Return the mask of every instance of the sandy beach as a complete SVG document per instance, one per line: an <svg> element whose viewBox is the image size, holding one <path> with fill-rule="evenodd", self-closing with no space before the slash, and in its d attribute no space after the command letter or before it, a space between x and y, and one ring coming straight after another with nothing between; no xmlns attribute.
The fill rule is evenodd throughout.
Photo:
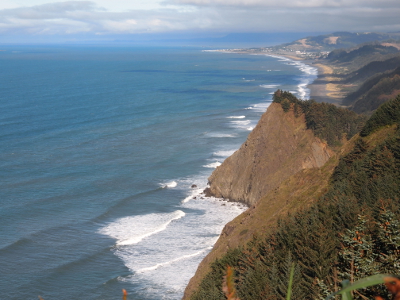
<svg viewBox="0 0 400 300"><path fill-rule="evenodd" d="M311 64L318 68L318 76L316 80L311 84L307 86L310 90L310 98L315 100L318 102L326 102L338 105L341 105L343 94L338 84L340 79L334 75L334 71L332 67L326 64L318 63L315 62Z"/></svg>
<svg viewBox="0 0 400 300"><path fill-rule="evenodd" d="M304 58L293 55L279 54L276 56L281 56L297 61L301 61L306 64L318 68L318 76L316 80L307 86L310 90L310 99L313 99L318 102L325 102L334 104L340 106L344 96L339 85L340 78L334 74L334 69L327 64L323 63L319 60L305 60Z"/></svg>

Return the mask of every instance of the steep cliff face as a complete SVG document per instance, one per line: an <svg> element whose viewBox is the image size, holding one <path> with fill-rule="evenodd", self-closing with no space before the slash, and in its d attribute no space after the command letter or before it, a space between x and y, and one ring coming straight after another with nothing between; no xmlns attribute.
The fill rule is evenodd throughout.
<svg viewBox="0 0 400 300"><path fill-rule="evenodd" d="M327 145L315 136L312 131L306 128L304 115L295 116L293 109L285 113L279 103L272 103L257 125L248 137L247 141L231 156L225 160L223 164L216 169L209 178L209 193L217 197L228 198L234 201L240 201L252 205L269 192L277 187L285 180L301 170L322 166L332 156L333 152Z"/></svg>
<svg viewBox="0 0 400 300"><path fill-rule="evenodd" d="M189 299L197 288L204 277L210 270L211 263L231 249L244 245L252 239L255 234L268 232L274 228L278 218L309 205L325 191L332 173L337 163L337 154L307 128L304 115L295 116L293 109L284 112L280 103L272 103L255 128L249 135L247 141L233 155L226 159L222 165L217 168L209 178L210 187L209 192L218 197L228 198L235 201L244 201L251 207L245 212L226 225L213 249L200 264L196 273L187 286L183 299Z"/></svg>
<svg viewBox="0 0 400 300"><path fill-rule="evenodd" d="M273 190L268 193L246 211L227 224L224 228L218 240L211 251L203 260L200 264L194 277L192 277L185 291L183 300L189 300L199 287L202 281L211 269L211 265L215 260L220 258L230 250L241 246L245 246L255 235L264 235L272 231L276 227L276 223L279 218L286 216L288 212L294 213L298 210L309 206L325 192L326 192L330 177L337 163L338 159L337 155L333 155L325 165L321 168L304 169L293 175L279 185L279 187Z"/></svg>

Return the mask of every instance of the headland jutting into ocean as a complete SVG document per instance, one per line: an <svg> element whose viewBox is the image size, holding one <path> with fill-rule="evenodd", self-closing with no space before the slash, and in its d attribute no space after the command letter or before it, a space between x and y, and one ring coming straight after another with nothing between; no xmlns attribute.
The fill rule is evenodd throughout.
<svg viewBox="0 0 400 300"><path fill-rule="evenodd" d="M224 291L239 299L286 299L289 274L293 279L292 289L296 299L322 299L336 291L343 280L353 282L374 274L400 274L398 245L394 247L385 237L400 239L399 232L389 229L389 224L400 224L399 203L400 181L399 166L400 86L400 43L390 42L363 44L347 50L340 49L322 55L327 59L319 57L307 61L312 65L318 64L325 73L318 78L319 99L351 108L347 109L334 104L306 101L290 92L278 89L274 94L274 100L241 147L218 167L209 178L208 195L246 203L250 208L227 224L213 249L202 262L185 290L184 300L219 299ZM296 41L294 46L310 47L306 41L339 44L340 36L310 38ZM388 290L375 287L370 290L358 290L356 294L365 299L377 294L390 296ZM277 54L265 49L235 50L221 52L266 55ZM233 269L234 279L228 279L228 269ZM294 51L302 56L309 58L306 52ZM392 290L393 298L400 293Z"/></svg>

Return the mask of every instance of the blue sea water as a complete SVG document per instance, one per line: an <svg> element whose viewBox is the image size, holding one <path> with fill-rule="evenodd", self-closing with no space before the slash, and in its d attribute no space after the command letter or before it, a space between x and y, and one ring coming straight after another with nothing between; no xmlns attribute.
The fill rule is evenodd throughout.
<svg viewBox="0 0 400 300"><path fill-rule="evenodd" d="M271 101L272 93L278 88L291 91L303 98L308 98L307 84L314 80L317 70L302 63L276 57L204 51L199 48L175 48L59 46L1 46L0 56L0 299L36 299L39 294L45 299L119 299L123 288L127 290L131 299L180 299L186 285L202 259L211 249L224 225L246 208L239 204L201 196L201 191L207 186L207 178L215 168L241 145Z"/></svg>

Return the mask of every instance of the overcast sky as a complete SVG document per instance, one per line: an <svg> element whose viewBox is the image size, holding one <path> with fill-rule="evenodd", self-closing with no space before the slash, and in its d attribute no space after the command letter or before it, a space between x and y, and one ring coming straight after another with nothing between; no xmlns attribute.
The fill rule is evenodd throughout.
<svg viewBox="0 0 400 300"><path fill-rule="evenodd" d="M101 0L79 1L35 0L0 0L0 41L10 36L53 37L64 37L81 35L90 36L113 36L142 33L174 33L185 32L200 33L261 32L327 32L342 31L363 32L367 31L386 32L400 31L400 0Z"/></svg>

